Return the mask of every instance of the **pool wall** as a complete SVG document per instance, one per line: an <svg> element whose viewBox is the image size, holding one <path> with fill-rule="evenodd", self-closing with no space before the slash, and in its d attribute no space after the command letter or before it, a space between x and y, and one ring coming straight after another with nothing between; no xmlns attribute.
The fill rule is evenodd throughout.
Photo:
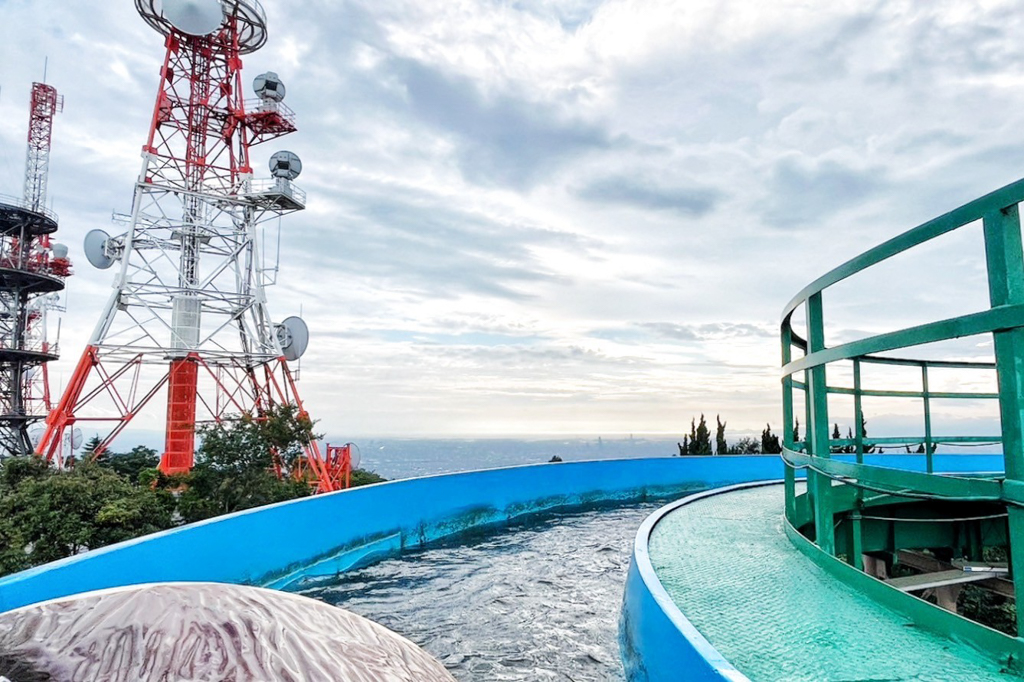
<svg viewBox="0 0 1024 682"><path fill-rule="evenodd" d="M651 563L648 549L651 533L658 522L674 509L707 496L727 492L730 486L692 495L663 507L646 519L638 531L626 584L620 628L620 642L627 678L631 682L672 682L682 679L693 682L747 681L747 677L733 667L693 625L671 599L658 578ZM982 454L978 455L935 455L935 471L946 473L989 473L1002 471L1003 459L1001 454ZM925 457L916 455L867 455L864 462L877 466L924 471ZM770 475L763 480L779 477Z"/></svg>
<svg viewBox="0 0 1024 682"><path fill-rule="evenodd" d="M214 581L285 588L312 576L329 575L377 560L397 551L475 527L501 523L521 515L542 510L620 499L650 499L753 480L780 478L784 472L778 456L733 456L605 460L524 466L402 480L282 503L213 519L118 544L0 578L0 611L80 592L149 582Z"/></svg>

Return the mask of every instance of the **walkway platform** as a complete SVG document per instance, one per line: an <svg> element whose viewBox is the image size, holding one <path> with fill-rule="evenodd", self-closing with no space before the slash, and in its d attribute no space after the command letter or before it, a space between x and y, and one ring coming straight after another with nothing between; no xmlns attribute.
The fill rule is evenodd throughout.
<svg viewBox="0 0 1024 682"><path fill-rule="evenodd" d="M650 535L649 552L654 571L669 597L701 635L743 675L756 682L789 681L978 681L1019 679L970 646L923 631L901 615L882 606L839 581L812 562L789 542L783 528L784 486L770 485L709 495L672 510L655 525Z"/></svg>

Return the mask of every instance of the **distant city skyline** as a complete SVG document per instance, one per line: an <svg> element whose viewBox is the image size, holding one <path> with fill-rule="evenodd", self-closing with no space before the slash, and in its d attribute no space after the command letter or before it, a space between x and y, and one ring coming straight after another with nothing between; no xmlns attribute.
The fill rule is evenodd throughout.
<svg viewBox="0 0 1024 682"><path fill-rule="evenodd" d="M245 84L268 69L282 76L300 132L256 150L253 167L264 176L268 156L282 147L300 154L309 209L283 221L280 284L269 291L271 312L279 319L302 312L312 334L302 361L300 389L320 431L343 438L597 436L683 437L692 416L722 414L734 436L758 433L767 421L781 433L778 315L791 296L820 274L889 237L1024 175L1024 19L1013 1L840 3L635 0L405 1L264 0L270 26L267 47L245 59ZM49 57L48 79L65 97L65 111L56 118L49 190L74 266L61 333L61 361L50 366L54 392L68 379L108 295L112 274L89 266L81 240L94 227L113 232L111 212L127 212L156 89L163 43L127 1L83 4L46 0L0 0L0 195L21 192L29 89ZM827 300L830 344L986 307L981 240L968 230L836 288ZM937 422L962 431L988 432L993 420L990 404L932 408ZM920 409L880 401L866 407L874 434L915 425ZM988 339L967 339L947 350L958 358L988 358ZM159 432L165 411L159 402L125 435ZM845 432L852 418L837 400L834 418Z"/></svg>

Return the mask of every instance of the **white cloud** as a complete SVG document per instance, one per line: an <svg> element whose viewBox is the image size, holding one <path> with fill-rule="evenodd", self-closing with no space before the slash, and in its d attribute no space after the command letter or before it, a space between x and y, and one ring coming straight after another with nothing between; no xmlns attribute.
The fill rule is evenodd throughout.
<svg viewBox="0 0 1024 682"><path fill-rule="evenodd" d="M309 210L285 220L281 285L270 292L272 309L280 318L303 309L314 336L302 370L305 399L328 433L362 435L680 432L693 413L722 413L733 430L779 421L777 316L786 300L817 275L884 239L1020 176L1024 163L1024 51L1017 3L883 2L572 0L390 2L309 0L267 4L271 37L265 50L246 57L246 78L272 68L284 78L301 132L253 153L257 170L277 148L290 148L304 159ZM27 89L49 54L51 81L66 95L67 110L57 119L50 189L76 263L56 377L67 376L94 323L110 277L87 266L79 246L87 229L107 226L110 210L126 210L156 87L162 41L135 16L131 3L80 4L48 0L0 0L0 194L20 192ZM927 254L963 274L965 287L936 267L903 265L835 292L830 338L845 339L983 304L973 251L959 243Z"/></svg>

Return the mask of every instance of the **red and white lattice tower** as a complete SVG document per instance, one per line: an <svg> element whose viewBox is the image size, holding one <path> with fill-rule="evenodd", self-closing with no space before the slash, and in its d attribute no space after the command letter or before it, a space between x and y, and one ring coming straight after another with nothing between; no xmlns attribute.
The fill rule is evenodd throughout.
<svg viewBox="0 0 1024 682"><path fill-rule="evenodd" d="M265 288L271 284L274 270L265 266L260 224L304 208L305 194L291 183L302 168L296 155L281 151L271 158L272 179L255 181L250 164L250 147L295 131L294 114L281 102L285 89L273 72L256 78L257 99L243 100L242 56L260 48L266 42L266 18L258 0L135 0L141 17L166 38L160 81L130 215L123 218L128 230L113 238L96 229L86 237L85 254L96 267L118 266L113 292L60 401L47 420L47 428L35 451L52 460L67 429L77 422L106 423L111 427L96 452L101 452L149 404L166 398L166 439L159 469L168 474L187 472L193 466L196 424L246 415L259 419L272 405L291 404L307 417L287 361L299 358L309 338L304 324L296 317L275 325L268 311ZM302 468L321 492L339 488L344 473L328 465L314 442L308 447Z"/></svg>
<svg viewBox="0 0 1024 682"><path fill-rule="evenodd" d="M47 362L58 358L56 344L50 343L47 334L47 312L60 309L59 296L70 270L66 246L50 242L50 235L57 230L57 216L46 208L46 195L53 117L63 108L63 100L53 86L34 82L31 95L25 179L22 200L0 197L0 455L24 455L33 451L28 428L44 418L51 408L48 384Z"/></svg>

